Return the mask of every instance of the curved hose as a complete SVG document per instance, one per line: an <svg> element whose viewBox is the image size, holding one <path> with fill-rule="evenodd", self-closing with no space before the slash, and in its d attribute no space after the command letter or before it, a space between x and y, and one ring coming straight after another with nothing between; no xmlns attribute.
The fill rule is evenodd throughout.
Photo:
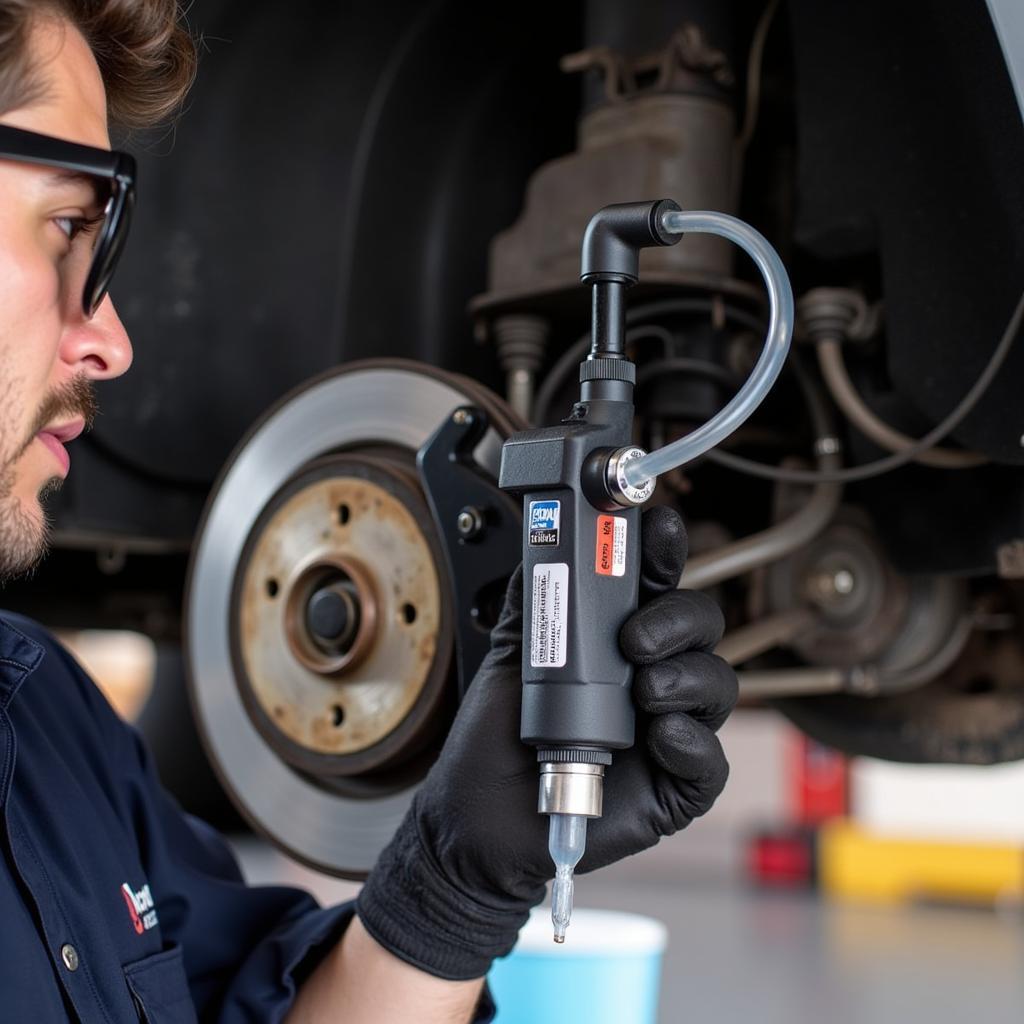
<svg viewBox="0 0 1024 1024"><path fill-rule="evenodd" d="M976 407L1005 363L1024 321L1024 292L1022 292L1004 332L981 373L953 410L936 426L920 439L904 450L868 463L833 472L807 471L767 465L724 452L717 452L711 457L737 471L771 480L796 483L832 482L856 482L873 478L901 467L914 460L920 453L930 449L956 429ZM638 465L642 460L638 459L629 466Z"/></svg>
<svg viewBox="0 0 1024 1024"><path fill-rule="evenodd" d="M866 698L893 696L919 688L934 680L951 666L961 654L972 629L970 619L962 618L939 649L918 664L907 670L889 671L870 664L846 667L801 666L779 669L738 672L741 697L766 699L794 696L811 696L829 693L846 693Z"/></svg>
<svg viewBox="0 0 1024 1024"><path fill-rule="evenodd" d="M816 484L810 498L791 516L751 535L696 556L687 561L679 586L688 590L702 590L783 558L814 540L835 516L843 496L843 484L823 482ZM825 448L818 454L818 469L822 472L834 471L840 464L839 454Z"/></svg>
<svg viewBox="0 0 1024 1024"><path fill-rule="evenodd" d="M728 579L737 577L767 564L780 560L816 538L832 520L839 506L842 492L842 486L824 482L816 486L810 498L790 517L759 532L695 557L688 561L679 586L686 589L704 589ZM822 456L819 465L825 472L838 465L838 456L829 454Z"/></svg>
<svg viewBox="0 0 1024 1024"><path fill-rule="evenodd" d="M846 369L840 342L832 337L817 341L816 350L822 375L834 400L851 422L868 438L889 451L902 452L916 445L916 440L891 427L877 416L857 392ZM985 456L967 451L937 447L923 451L914 456L914 461L930 466L949 469L970 468L985 464L989 461Z"/></svg>
<svg viewBox="0 0 1024 1024"><path fill-rule="evenodd" d="M794 321L794 300L787 273L776 251L761 234L741 220L721 213L705 211L668 211L661 216L661 228L668 233L709 233L724 237L743 248L752 258L763 276L768 293L770 309L768 332L763 350L751 375L733 399L714 417L700 428L660 449L625 464L622 471L630 485L641 486L650 479L699 457L735 431L756 409L778 377L788 353Z"/></svg>
<svg viewBox="0 0 1024 1024"><path fill-rule="evenodd" d="M816 485L807 500L788 518L763 530L692 558L687 563L679 587L690 589L703 589L728 579L738 576L785 557L817 537L831 522L841 502L843 487L826 481ZM807 374L796 353L790 362L807 404L815 436L819 472L830 472L840 465L839 448L830 443L834 441L832 421L828 407ZM718 453L710 453L708 458L717 461Z"/></svg>

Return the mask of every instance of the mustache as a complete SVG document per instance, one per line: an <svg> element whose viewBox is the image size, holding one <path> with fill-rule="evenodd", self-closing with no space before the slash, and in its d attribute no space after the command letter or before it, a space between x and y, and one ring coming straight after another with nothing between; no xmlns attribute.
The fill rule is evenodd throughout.
<svg viewBox="0 0 1024 1024"><path fill-rule="evenodd" d="M25 451L38 433L55 420L83 416L87 430L91 428L98 413L98 404L93 383L90 379L84 376L78 376L47 394L41 404L33 423L30 434L20 450Z"/></svg>

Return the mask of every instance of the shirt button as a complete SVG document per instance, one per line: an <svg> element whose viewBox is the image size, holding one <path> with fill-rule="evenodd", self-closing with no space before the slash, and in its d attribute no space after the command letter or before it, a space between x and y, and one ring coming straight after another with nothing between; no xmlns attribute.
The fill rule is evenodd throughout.
<svg viewBox="0 0 1024 1024"><path fill-rule="evenodd" d="M77 971L79 964L79 957L75 948L69 944L64 944L61 948L60 952L64 964L67 969L72 972Z"/></svg>

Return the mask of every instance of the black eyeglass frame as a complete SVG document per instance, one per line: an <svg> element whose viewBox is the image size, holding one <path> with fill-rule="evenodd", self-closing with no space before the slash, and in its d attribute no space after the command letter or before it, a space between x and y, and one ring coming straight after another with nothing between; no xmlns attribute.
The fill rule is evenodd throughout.
<svg viewBox="0 0 1024 1024"><path fill-rule="evenodd" d="M104 219L99 231L82 296L82 307L85 317L92 318L105 296L128 235L134 203L137 174L136 161L130 154L87 146L7 125L0 125L0 158L53 167L87 175L109 183L110 193L104 209Z"/></svg>

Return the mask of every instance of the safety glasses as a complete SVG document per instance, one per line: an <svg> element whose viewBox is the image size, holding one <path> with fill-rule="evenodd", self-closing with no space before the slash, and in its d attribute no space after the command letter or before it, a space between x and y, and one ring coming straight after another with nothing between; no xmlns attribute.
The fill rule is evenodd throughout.
<svg viewBox="0 0 1024 1024"><path fill-rule="evenodd" d="M0 124L0 158L52 167L95 178L101 189L100 196L107 195L102 223L98 231L82 297L82 307L86 318L92 318L105 296L128 234L135 196L136 164L133 157L123 152L103 150Z"/></svg>

